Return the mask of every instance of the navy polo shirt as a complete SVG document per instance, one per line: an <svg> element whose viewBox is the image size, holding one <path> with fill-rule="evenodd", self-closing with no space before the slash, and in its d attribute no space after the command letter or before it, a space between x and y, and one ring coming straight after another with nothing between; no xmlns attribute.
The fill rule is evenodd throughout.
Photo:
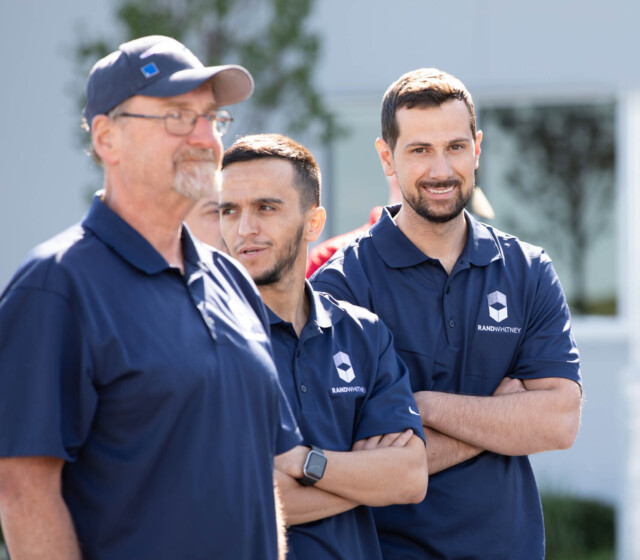
<svg viewBox="0 0 640 560"><path fill-rule="evenodd" d="M429 390L472 395L491 395L504 376L526 379L560 377L580 382L578 350L570 330L570 315L560 283L546 252L479 222L465 212L469 234L465 248L449 276L438 261L430 258L413 245L393 222L399 206L388 208L369 232L340 251L311 279L315 288L373 310L393 332L396 348L409 368L413 391ZM421 504L377 508L374 513L385 559L465 558L530 559L544 557L543 522L539 496L528 458L485 453L430 477L428 495Z"/></svg>
<svg viewBox="0 0 640 560"><path fill-rule="evenodd" d="M96 197L85 221L36 248L0 297L0 456L51 456L64 459L63 494L72 516L85 560L185 558L276 559L277 553L273 487L273 457L299 443L301 438L278 382L273 361L265 309L251 280L225 255L210 252L183 229L184 276L165 261L146 240Z"/></svg>
<svg viewBox="0 0 640 560"><path fill-rule="evenodd" d="M412 429L423 439L423 430L409 382L407 369L394 351L391 333L376 316L361 308L342 302L337 302L327 294L315 293L307 282L306 293L310 303L309 317L298 339L291 323L285 322L269 310L273 348L281 383L292 408L306 444L334 451L349 451L356 441L373 436ZM381 558L371 508L361 506L344 513L317 521L289 527L289 559L308 560L369 560Z"/></svg>

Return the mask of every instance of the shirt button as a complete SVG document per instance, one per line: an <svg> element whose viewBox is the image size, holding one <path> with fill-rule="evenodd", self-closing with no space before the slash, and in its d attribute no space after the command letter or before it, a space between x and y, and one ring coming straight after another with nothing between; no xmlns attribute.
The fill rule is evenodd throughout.
<svg viewBox="0 0 640 560"><path fill-rule="evenodd" d="M449 294L450 290L450 288L448 285L445 290L445 294Z"/></svg>
<svg viewBox="0 0 640 560"><path fill-rule="evenodd" d="M306 384L305 386L304 384L300 386L300 390L304 393L308 392L307 391L307 389Z"/></svg>
<svg viewBox="0 0 640 560"><path fill-rule="evenodd" d="M455 327L455 322L452 318L448 323L451 328Z"/></svg>

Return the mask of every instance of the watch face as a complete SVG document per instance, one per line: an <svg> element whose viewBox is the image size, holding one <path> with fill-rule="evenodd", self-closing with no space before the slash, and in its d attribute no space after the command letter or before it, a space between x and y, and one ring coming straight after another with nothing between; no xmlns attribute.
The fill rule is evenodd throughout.
<svg viewBox="0 0 640 560"><path fill-rule="evenodd" d="M317 480L320 480L323 476L326 465L326 457L320 453L314 451L310 451L308 455L305 463L304 474L308 476Z"/></svg>

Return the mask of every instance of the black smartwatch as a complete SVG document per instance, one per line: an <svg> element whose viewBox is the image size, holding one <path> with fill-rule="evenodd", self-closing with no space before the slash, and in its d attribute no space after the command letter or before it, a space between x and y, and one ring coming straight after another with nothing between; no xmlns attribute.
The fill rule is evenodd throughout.
<svg viewBox="0 0 640 560"><path fill-rule="evenodd" d="M303 468L303 477L298 480L301 485L306 486L311 486L322 479L327 463L327 459L322 449L312 445L310 450L306 458Z"/></svg>

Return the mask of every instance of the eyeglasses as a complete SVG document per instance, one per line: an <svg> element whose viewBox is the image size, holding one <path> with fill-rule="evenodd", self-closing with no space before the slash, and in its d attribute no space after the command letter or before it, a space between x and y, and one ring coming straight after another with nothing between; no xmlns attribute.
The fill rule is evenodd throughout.
<svg viewBox="0 0 640 560"><path fill-rule="evenodd" d="M219 110L201 114L191 109L179 109L168 111L164 116L139 114L125 112L113 114L110 118L124 117L154 119L159 119L164 120L165 129L170 134L180 136L185 136L190 134L194 129L198 118L202 117L206 119L214 132L217 132L220 136L224 135L227 131L233 119L227 110Z"/></svg>

